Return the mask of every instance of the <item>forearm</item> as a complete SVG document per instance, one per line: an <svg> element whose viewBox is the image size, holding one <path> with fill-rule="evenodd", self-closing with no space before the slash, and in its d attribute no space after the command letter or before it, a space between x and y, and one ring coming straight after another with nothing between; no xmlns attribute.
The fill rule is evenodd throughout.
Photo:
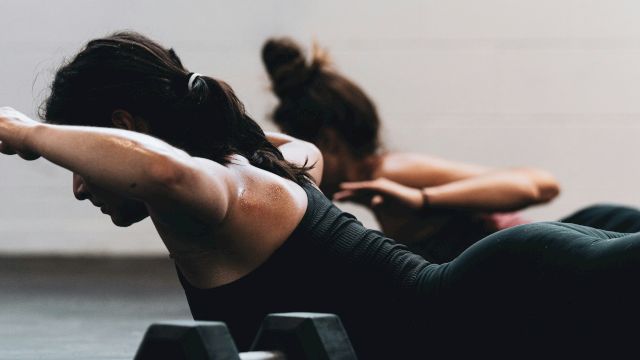
<svg viewBox="0 0 640 360"><path fill-rule="evenodd" d="M557 183L551 178L544 178L545 174L534 170L524 169L491 173L438 186L426 188L422 190L429 207L444 207L461 208L478 211L509 211L518 210L531 205L548 201L557 195L558 191Z"/></svg>
<svg viewBox="0 0 640 360"><path fill-rule="evenodd" d="M56 164L78 174L92 183L114 192L133 197L141 198L155 191L160 191L159 187L167 183L168 178L176 176L171 165L176 159L189 157L187 154L155 138L139 133L117 129L40 124L29 129L24 140L27 148Z"/></svg>

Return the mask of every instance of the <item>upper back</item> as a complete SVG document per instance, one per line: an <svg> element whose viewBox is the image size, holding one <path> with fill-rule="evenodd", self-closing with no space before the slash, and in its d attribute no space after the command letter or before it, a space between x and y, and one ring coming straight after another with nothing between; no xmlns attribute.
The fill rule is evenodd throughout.
<svg viewBox="0 0 640 360"><path fill-rule="evenodd" d="M417 282L421 272L432 265L376 231L367 229L351 215L340 210L316 188L306 184L302 186L308 198L307 208L300 222L282 245L266 261L249 273L229 283L212 288L195 288L184 277L180 277L194 319L223 321L227 324L240 348L247 349L260 323L266 314L276 312L299 311L331 313L337 314L344 324L355 347L362 349L373 349L389 340L389 336L398 334L397 320L404 322L410 317L403 314L404 310L413 309L407 300L418 291ZM376 323L385 325L371 327L371 313L376 313ZM381 328L392 330L380 332Z"/></svg>
<svg viewBox="0 0 640 360"><path fill-rule="evenodd" d="M227 214L221 223L206 229L201 234L189 235L158 229L164 241L184 276L194 286L204 288L219 286L236 280L252 271L268 259L271 254L281 246L295 229L305 213L307 205L307 197L303 188L294 182L253 166L241 159L226 165L232 188Z"/></svg>

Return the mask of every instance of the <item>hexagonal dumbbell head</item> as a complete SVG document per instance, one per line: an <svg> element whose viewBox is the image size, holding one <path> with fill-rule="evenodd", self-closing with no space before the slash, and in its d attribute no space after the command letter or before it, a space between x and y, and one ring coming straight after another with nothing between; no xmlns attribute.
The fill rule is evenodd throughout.
<svg viewBox="0 0 640 360"><path fill-rule="evenodd" d="M237 348L225 324L221 322L193 321L173 321L152 324L147 330L135 356L134 360L156 360L160 359L185 360L240 360Z"/></svg>
<svg viewBox="0 0 640 360"><path fill-rule="evenodd" d="M252 345L252 350L274 350L282 352L289 359L314 360L351 360L356 358L352 345L340 320L336 315L330 314L308 313L280 313L268 315L264 320Z"/></svg>

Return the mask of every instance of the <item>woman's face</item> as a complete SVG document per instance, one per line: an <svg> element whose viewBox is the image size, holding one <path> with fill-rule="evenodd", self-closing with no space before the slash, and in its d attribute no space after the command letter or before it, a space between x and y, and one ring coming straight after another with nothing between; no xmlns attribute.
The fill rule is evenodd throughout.
<svg viewBox="0 0 640 360"><path fill-rule="evenodd" d="M321 150L323 157L323 172L322 176L321 189L326 196L330 197L339 190L340 183L344 181L343 170L342 168L343 164L340 157L333 153Z"/></svg>
<svg viewBox="0 0 640 360"><path fill-rule="evenodd" d="M89 200L95 206L100 208L103 213L110 216L114 224L121 227L127 227L144 219L149 215L145 203L121 196L100 187L84 179L80 175L73 173L73 190L75 197L79 200ZM148 132L148 124L143 119L134 117L127 111L120 109L115 109L112 114L112 124L115 128L146 133Z"/></svg>
<svg viewBox="0 0 640 360"><path fill-rule="evenodd" d="M348 180L347 175L348 171L347 167L353 165L349 146L335 130L329 129L324 129L318 139L314 142L321 152L323 156L323 172L321 185L321 189L329 198L336 192L340 190L339 186L343 182Z"/></svg>
<svg viewBox="0 0 640 360"><path fill-rule="evenodd" d="M337 192L341 190L340 185L344 182L370 180L372 171L372 164L373 156L362 158L354 155L354 150L348 142L334 130L328 128L323 130L318 138L314 143L319 149L323 156L323 175L320 187L324 194L330 198Z"/></svg>
<svg viewBox="0 0 640 360"><path fill-rule="evenodd" d="M94 206L99 207L104 214L109 215L116 226L125 227L129 226L142 220L149 215L146 206L142 202L123 197L103 189L86 181L80 176L74 173L73 176L73 190L75 197L79 200L89 200Z"/></svg>

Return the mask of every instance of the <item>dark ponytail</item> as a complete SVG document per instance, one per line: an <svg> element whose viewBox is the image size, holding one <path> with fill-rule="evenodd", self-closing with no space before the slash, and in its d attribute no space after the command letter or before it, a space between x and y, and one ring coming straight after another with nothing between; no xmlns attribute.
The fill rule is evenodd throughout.
<svg viewBox="0 0 640 360"><path fill-rule="evenodd" d="M194 77L191 87L187 86L192 74L184 68L180 59L172 49L166 49L140 34L129 32L120 32L107 37L90 41L80 53L58 70L51 88L51 94L43 106L41 116L49 122L76 125L111 127L111 113L117 109L123 109L146 120L150 128L150 134L186 151L193 156L204 157L223 164L228 162L228 155L239 154L247 158L253 165L299 183L308 178L307 168L295 166L285 160L279 150L268 141L259 125L249 117L241 103L227 84L214 78L203 76Z"/></svg>
<svg viewBox="0 0 640 360"><path fill-rule="evenodd" d="M269 39L262 48L262 59L271 80L273 91L280 101L272 116L274 121L282 131L301 139L316 143L323 129L329 128L335 130L344 140L355 156L365 157L376 152L380 146L379 135L380 122L374 104L358 86L332 69L327 54L315 45L310 61L304 54L301 48L289 38Z"/></svg>
<svg viewBox="0 0 640 360"><path fill-rule="evenodd" d="M261 127L247 115L243 105L237 97L229 85L222 81L205 76L197 78L201 81L194 82L194 91L203 83L206 93L202 102L202 112L217 113L217 118L223 119L224 131L218 132L215 137L213 142L208 142L209 146L216 143L224 145L218 148L211 146L206 152L219 152L225 155L236 153L243 155L256 167L272 172L285 178L300 182L308 178L306 166L298 167L286 161L280 151L268 141ZM195 133L190 137L198 137Z"/></svg>
<svg viewBox="0 0 640 360"><path fill-rule="evenodd" d="M270 39L264 44L262 52L263 62L272 81L272 87L274 92L279 98L294 97L302 92L315 77L320 69L328 65L328 59L318 55L315 55L309 64L300 47L290 39L283 38L281 39Z"/></svg>

